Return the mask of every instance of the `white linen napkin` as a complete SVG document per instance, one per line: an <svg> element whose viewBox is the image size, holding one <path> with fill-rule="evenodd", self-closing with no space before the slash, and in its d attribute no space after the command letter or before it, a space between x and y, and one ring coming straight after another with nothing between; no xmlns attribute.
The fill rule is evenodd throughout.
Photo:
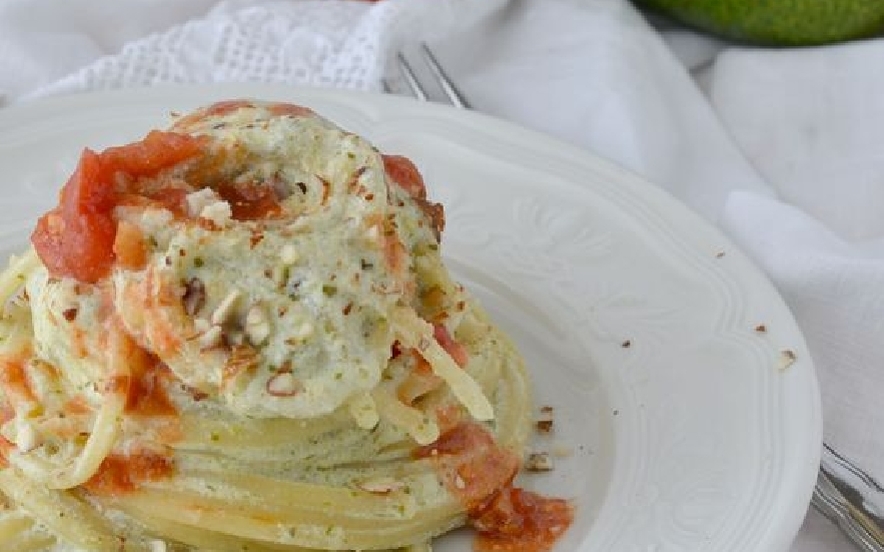
<svg viewBox="0 0 884 552"><path fill-rule="evenodd" d="M884 78L874 69L884 63L884 39L842 46L774 52L755 50L731 50L721 55L714 68L710 92L713 103L731 135L761 174L779 191L780 201L735 192L728 200L722 219L723 226L755 259L783 293L800 324L817 367L822 392L825 440L881 481L884 476L884 412L879 406L884 383L884 252L884 153L879 142L884 113ZM826 531L802 532L795 549L805 552L845 549L821 540ZM764 102L752 97L765 89Z"/></svg>
<svg viewBox="0 0 884 552"><path fill-rule="evenodd" d="M663 187L729 233L766 270L793 309L815 359L822 386L826 439L880 478L884 478L884 434L875 434L884 421L875 393L884 386L884 347L874 335L884 324L884 233L884 157L875 140L884 120L884 80L875 69L884 61L884 40L805 50L740 49L684 31L657 32L624 0L384 0L378 3L326 0L123 0L99 6L87 0L6 0L0 4L0 87L14 102L48 94L170 82L264 81L379 89L382 76L396 77L390 55L408 42L427 39L477 109L553 134L618 162ZM850 546L834 527L812 511L792 551L807 552L850 550Z"/></svg>
<svg viewBox="0 0 884 552"><path fill-rule="evenodd" d="M378 90L389 55L409 40L431 40L474 22L506 0L387 0L375 4L355 1L207 0L185 3L170 0L126 0L115 2L110 10L89 0L8 0L0 5L0 57L10 70L0 74L0 90L6 90L14 100L50 94L171 83L272 82Z"/></svg>

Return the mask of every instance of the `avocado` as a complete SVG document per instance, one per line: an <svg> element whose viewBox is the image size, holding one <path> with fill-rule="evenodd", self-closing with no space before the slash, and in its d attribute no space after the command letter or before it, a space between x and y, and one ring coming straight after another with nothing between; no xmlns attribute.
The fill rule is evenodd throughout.
<svg viewBox="0 0 884 552"><path fill-rule="evenodd" d="M636 4L661 13L689 26L736 41L760 45L779 46L805 46L826 44L874 36L884 31L884 0L635 0Z"/></svg>

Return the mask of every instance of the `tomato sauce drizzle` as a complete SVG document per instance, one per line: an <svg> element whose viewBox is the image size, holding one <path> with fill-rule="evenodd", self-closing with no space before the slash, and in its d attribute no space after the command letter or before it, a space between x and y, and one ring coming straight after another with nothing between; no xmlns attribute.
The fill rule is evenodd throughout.
<svg viewBox="0 0 884 552"><path fill-rule="evenodd" d="M174 467L172 459L166 455L147 451L139 451L127 455L119 454L113 454L106 457L100 465L98 471L82 486L87 490L95 495L108 496L117 496L137 490L145 482L158 480L169 477L174 473Z"/></svg>
<svg viewBox="0 0 884 552"><path fill-rule="evenodd" d="M166 391L166 385L174 376L170 369L158 358L139 348L139 360L130 363L131 374L127 394L127 398L124 410L127 414L145 416L177 416L178 412Z"/></svg>
<svg viewBox="0 0 884 552"><path fill-rule="evenodd" d="M573 507L563 499L548 498L514 487L513 481L519 466L519 458L515 453L498 446L490 432L475 422L462 422L442 434L435 443L417 448L414 453L415 458L428 458L433 462L446 488L465 505L471 523L479 533L473 548L478 552L543 552L548 550L573 521Z"/></svg>
<svg viewBox="0 0 884 552"><path fill-rule="evenodd" d="M535 493L510 486L503 489L479 512L471 513L472 524L479 532L475 545L476 552L534 552L547 551L570 525L573 520L573 508L567 500L544 497Z"/></svg>
<svg viewBox="0 0 884 552"><path fill-rule="evenodd" d="M14 408L18 403L36 402L36 396L31 386L31 383L25 371L25 366L28 354L18 357L5 357L0 360L0 389L2 389L4 395Z"/></svg>
<svg viewBox="0 0 884 552"><path fill-rule="evenodd" d="M178 413L166 391L166 383L175 376L162 361L130 339L126 339L125 360L129 373L124 376L113 377L108 381L106 393L125 393L124 413L133 417L149 417L161 423L150 422L160 442L167 444L179 436ZM149 449L136 447L126 454L112 453L103 460L97 472L84 484L84 488L95 494L113 496L137 490L143 482L169 477L174 473L174 463L167 450L158 453L154 446Z"/></svg>

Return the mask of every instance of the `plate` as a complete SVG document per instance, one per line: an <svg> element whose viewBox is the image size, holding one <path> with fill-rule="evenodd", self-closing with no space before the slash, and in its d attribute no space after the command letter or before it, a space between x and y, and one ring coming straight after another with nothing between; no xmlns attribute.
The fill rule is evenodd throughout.
<svg viewBox="0 0 884 552"><path fill-rule="evenodd" d="M725 236L666 194L628 172L576 148L481 114L389 96L269 85L226 85L222 86L153 88L49 98L0 111L0 163L3 181L0 244L3 254L24 248L35 217L51 206L83 147L100 148L137 139L153 128L166 126L172 111L185 111L216 100L243 97L299 102L374 142L381 150L411 156L425 175L431 196L445 203L448 222L442 248L454 272L477 296L524 353L536 386L536 404L555 408L555 432L535 439L531 447L555 453L555 469L547 474L522 476L524 486L575 501L577 519L555 550L587 552L786 551L804 516L816 476L821 438L820 394L807 348L791 314L770 283ZM465 550L467 535L455 534L439 541L437 552Z"/></svg>

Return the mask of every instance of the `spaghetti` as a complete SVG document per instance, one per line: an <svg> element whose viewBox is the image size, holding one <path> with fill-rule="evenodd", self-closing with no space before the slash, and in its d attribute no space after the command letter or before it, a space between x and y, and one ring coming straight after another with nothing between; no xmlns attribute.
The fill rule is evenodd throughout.
<svg viewBox="0 0 884 552"><path fill-rule="evenodd" d="M438 244L444 222L441 206L429 201L420 175L407 158L380 155L368 142L338 128L306 108L287 104L234 101L215 104L178 119L169 131L152 131L141 141L99 152L85 151L56 208L41 217L32 236L33 247L0 274L0 457L0 542L14 550L169 551L429 550L430 539L470 521L484 535L477 545L488 550L547 550L571 520L571 505L512 488L527 436L531 394L520 356L463 287L453 281L442 263Z"/></svg>

